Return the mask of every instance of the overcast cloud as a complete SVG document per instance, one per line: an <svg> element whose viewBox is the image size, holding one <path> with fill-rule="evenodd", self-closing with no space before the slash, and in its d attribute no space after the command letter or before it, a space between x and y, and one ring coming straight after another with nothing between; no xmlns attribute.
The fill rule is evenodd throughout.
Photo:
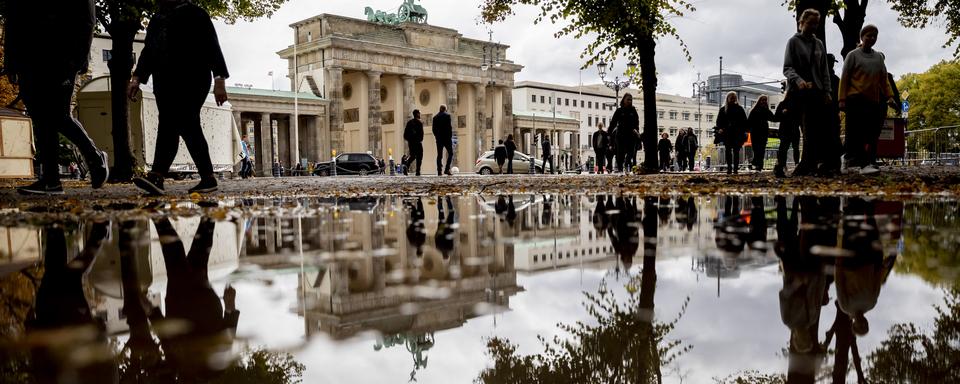
<svg viewBox="0 0 960 384"><path fill-rule="evenodd" d="M791 14L781 4L781 0L694 0L697 11L674 21L693 56L692 63L685 60L676 41L669 39L660 40L657 58L661 92L688 96L699 71L706 75L718 73L718 58L723 55L725 73L736 72L751 75L745 78L750 81L780 79L784 43L794 30ZM285 63L275 53L292 43L291 23L324 13L364 18L363 7L368 5L376 9L391 10L399 6L401 0L331 1L309 0L290 0L272 18L229 25L220 22L216 24L232 76L228 82L250 84L259 88L271 88L271 81L280 89L288 89ZM511 46L508 58L525 67L516 77L516 81L531 80L570 85L599 82L595 68L579 71L584 60L578 58L587 41L570 38L557 39L552 36L559 27L550 24L534 25L535 9L523 6L508 21L491 26L494 40ZM952 57L953 48L941 48L947 36L941 26L918 30L901 27L885 1L872 1L867 12L867 22L875 24L882 30L877 48L885 53L889 70L898 75L909 72L922 72L937 62ZM477 23L479 0L450 1L420 0L430 13L429 24L456 29L469 38L486 39L488 26ZM827 25L828 49L837 54L841 45L836 25ZM274 72L273 80L266 74ZM624 66L618 63L616 71Z"/></svg>

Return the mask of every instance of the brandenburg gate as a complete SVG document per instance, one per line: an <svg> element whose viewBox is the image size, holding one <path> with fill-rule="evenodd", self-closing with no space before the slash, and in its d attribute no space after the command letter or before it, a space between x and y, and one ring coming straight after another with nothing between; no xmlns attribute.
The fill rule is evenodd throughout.
<svg viewBox="0 0 960 384"><path fill-rule="evenodd" d="M332 152L369 152L386 160L390 154L398 161L406 151L403 130L414 109L420 109L424 125L424 173L435 173L436 147L432 132L432 118L444 104L453 118L456 151L455 162L462 172L471 172L478 154L492 149L496 141L514 133L512 94L514 75L523 68L507 59L507 46L493 42L465 38L455 30L426 24L426 12L410 0L406 0L398 15L367 10L368 20L323 14L293 24L295 44L279 52L280 57L288 60L292 89L298 89L305 83L323 90L325 99L329 101L329 128L321 134L321 147L326 159ZM422 18L407 14L414 6L422 13Z"/></svg>

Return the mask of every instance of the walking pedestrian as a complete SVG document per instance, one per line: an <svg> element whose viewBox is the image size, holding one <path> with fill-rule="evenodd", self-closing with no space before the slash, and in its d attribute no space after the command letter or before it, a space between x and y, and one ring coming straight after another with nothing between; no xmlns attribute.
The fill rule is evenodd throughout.
<svg viewBox="0 0 960 384"><path fill-rule="evenodd" d="M214 83L213 91L217 105L223 105L228 99L224 82L229 75L216 32L208 13L187 0L160 0L158 10L149 23L145 45L128 87L128 96L136 101L140 86L153 76L159 119L155 153L151 172L144 177L134 178L135 184L150 195L164 195L163 181L176 156L181 137L197 166L201 181L190 192L204 193L215 192L218 188L207 142L204 136L200 120L200 112L210 90L211 79Z"/></svg>
<svg viewBox="0 0 960 384"><path fill-rule="evenodd" d="M669 170L670 160L670 154L673 148L666 132L661 133L661 139L659 140L658 147L660 166L660 171L665 172ZM679 153L678 158L679 160Z"/></svg>
<svg viewBox="0 0 960 384"><path fill-rule="evenodd" d="M441 105L438 113L433 118L432 125L432 131L435 137L437 148L437 169L438 175L452 175L451 169L453 157L453 145L452 140L453 136L453 132L451 116L447 112L447 106ZM447 161L445 169L443 166L443 151L447 150Z"/></svg>
<svg viewBox="0 0 960 384"><path fill-rule="evenodd" d="M249 146L247 142L248 138L247 135L243 135L240 142L241 146L241 166L239 176L244 179L250 177L252 167L252 163L250 160Z"/></svg>
<svg viewBox="0 0 960 384"><path fill-rule="evenodd" d="M7 2L4 37L5 58L4 69L11 83L19 84L20 94L33 123L37 159L41 167L41 174L37 181L27 186L16 188L19 194L62 195L63 191L60 179L59 156L59 138L61 134L76 146L90 170L92 187L96 189L102 187L109 175L107 155L98 149L79 122L71 116L71 103L78 74L87 72L89 64L89 54L96 22L93 0L65 0L53 5L47 2L29 1L19 1Z"/></svg>
<svg viewBox="0 0 960 384"><path fill-rule="evenodd" d="M676 162L678 167L678 171L683 172L686 168L687 155L686 140L686 130L681 128L678 134L674 144L675 150Z"/></svg>
<svg viewBox="0 0 960 384"><path fill-rule="evenodd" d="M496 162L498 166L498 173L503 175L503 167L506 161L507 157L507 152L506 147L502 138L498 143L494 150L494 157Z"/></svg>
<svg viewBox="0 0 960 384"><path fill-rule="evenodd" d="M597 131L593 134L592 143L597 161L597 174L603 174L605 167L605 163L607 152L609 138L608 133L604 131L602 122L597 124Z"/></svg>
<svg viewBox="0 0 960 384"><path fill-rule="evenodd" d="M803 134L803 153L800 163L794 171L794 175L809 175L819 171L827 171L833 166L834 158L839 159L839 155L832 146L829 111L832 100L831 82L827 54L823 43L814 34L820 24L821 14L814 9L806 9L802 14L798 22L799 32L789 39L785 52L783 72L787 80L787 91L791 93L800 117Z"/></svg>
<svg viewBox="0 0 960 384"><path fill-rule="evenodd" d="M780 123L779 128L778 137L780 141L777 157L777 163L774 169L775 177L782 178L786 177L787 160L790 147L792 146L794 158L794 162L799 162L800 156L799 144L800 140L799 117L797 111L793 106L793 98L789 91L778 105L775 115Z"/></svg>
<svg viewBox="0 0 960 384"><path fill-rule="evenodd" d="M281 163L277 160L276 159L272 167L272 169L273 177L277 178L282 176L282 167Z"/></svg>
<svg viewBox="0 0 960 384"><path fill-rule="evenodd" d="M606 152L606 158L605 167L608 174L613 173L615 168L614 161L617 151L617 147L615 135L614 134L616 133L608 129L607 134L607 139L608 144Z"/></svg>
<svg viewBox="0 0 960 384"><path fill-rule="evenodd" d="M614 135L617 149L617 170L626 173L630 172L636 163L636 158L637 144L639 137L639 116L637 111L633 104L633 96L627 92L622 98L619 106L611 119L609 131Z"/></svg>
<svg viewBox="0 0 960 384"><path fill-rule="evenodd" d="M512 134L509 134L504 144L505 145L507 160L507 174L513 174L513 163L514 157L517 147Z"/></svg>
<svg viewBox="0 0 960 384"><path fill-rule="evenodd" d="M541 146L543 161L543 173L546 174L548 173L547 169L547 164L549 161L549 173L551 174L555 173L555 170L552 153L551 143L548 135L543 135L541 142Z"/></svg>
<svg viewBox="0 0 960 384"><path fill-rule="evenodd" d="M686 150L688 170L692 172L695 167L695 158L698 151L699 147L698 139L694 132L692 127L687 130L686 140L685 138L687 151Z"/></svg>
<svg viewBox="0 0 960 384"><path fill-rule="evenodd" d="M774 113L770 111L767 95L761 95L756 102L750 112L747 123L749 129L753 151L753 169L757 172L762 172L765 159L765 152L769 134L769 122L773 121L777 123L778 119Z"/></svg>
<svg viewBox="0 0 960 384"><path fill-rule="evenodd" d="M846 117L846 163L848 167L859 167L861 174L873 174L879 172L879 168L875 165L877 154L877 143L886 113L888 104L895 105L894 94L888 79L884 55L873 48L878 40L878 28L873 25L866 25L860 33L861 45L846 55L839 87L838 101L840 110L845 111Z"/></svg>
<svg viewBox="0 0 960 384"><path fill-rule="evenodd" d="M738 102L738 98L736 92L729 92L726 97L725 105L721 107L716 121L725 145L725 155L727 166L727 174L738 174L740 158L740 151L746 140L746 128L747 118L745 112Z"/></svg>
<svg viewBox="0 0 960 384"><path fill-rule="evenodd" d="M408 175L410 167L416 162L416 168L415 175L420 177L423 154L423 148L422 143L424 134L423 125L421 118L421 111L414 109L413 116L406 124L404 132L404 140L408 142L409 153L403 161L403 174Z"/></svg>

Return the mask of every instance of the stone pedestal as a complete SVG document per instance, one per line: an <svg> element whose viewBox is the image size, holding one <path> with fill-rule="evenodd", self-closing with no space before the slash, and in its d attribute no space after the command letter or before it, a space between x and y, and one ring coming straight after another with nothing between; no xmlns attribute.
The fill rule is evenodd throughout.
<svg viewBox="0 0 960 384"><path fill-rule="evenodd" d="M326 83L330 104L329 114L330 144L332 150L337 150L341 152L344 145L344 129L343 92L343 69L339 67L332 67L327 70L327 76Z"/></svg>

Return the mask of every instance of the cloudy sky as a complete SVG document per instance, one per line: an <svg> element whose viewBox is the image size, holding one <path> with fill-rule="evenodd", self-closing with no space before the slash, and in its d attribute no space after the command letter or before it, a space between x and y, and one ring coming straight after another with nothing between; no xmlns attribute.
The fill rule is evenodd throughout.
<svg viewBox="0 0 960 384"><path fill-rule="evenodd" d="M688 96L698 72L706 75L719 73L718 57L724 56L724 73L743 73L748 81L767 81L781 78L783 46L794 30L791 14L782 6L780 0L692 0L698 10L675 21L681 36L688 45L693 56L692 62L685 61L675 40L662 39L657 56L661 92ZM469 38L487 38L487 28L492 28L495 40L511 46L509 58L525 67L515 80L532 80L570 85L599 82L595 67L580 71L583 60L578 57L587 41L570 38L557 39L552 36L559 26L549 24L533 25L535 9L528 7L518 9L517 14L505 22L488 27L478 23L480 0L441 1L437 0L420 0L430 13L430 24L456 29ZM229 25L217 21L217 27L232 76L228 83L242 83L261 88L290 88L285 78L286 65L275 53L292 43L291 23L324 13L364 18L363 9L366 5L385 10L396 9L401 0L366 0L362 2L322 0L290 0L272 18ZM881 31L877 48L886 53L888 68L892 73L921 72L938 62L952 56L953 48L941 48L946 38L943 27L936 26L922 30L906 29L898 24L896 16L884 1L871 1L867 13L867 22L878 25ZM831 23L827 28L828 49L838 53L840 44L838 29ZM271 70L276 74L272 80L268 74Z"/></svg>

